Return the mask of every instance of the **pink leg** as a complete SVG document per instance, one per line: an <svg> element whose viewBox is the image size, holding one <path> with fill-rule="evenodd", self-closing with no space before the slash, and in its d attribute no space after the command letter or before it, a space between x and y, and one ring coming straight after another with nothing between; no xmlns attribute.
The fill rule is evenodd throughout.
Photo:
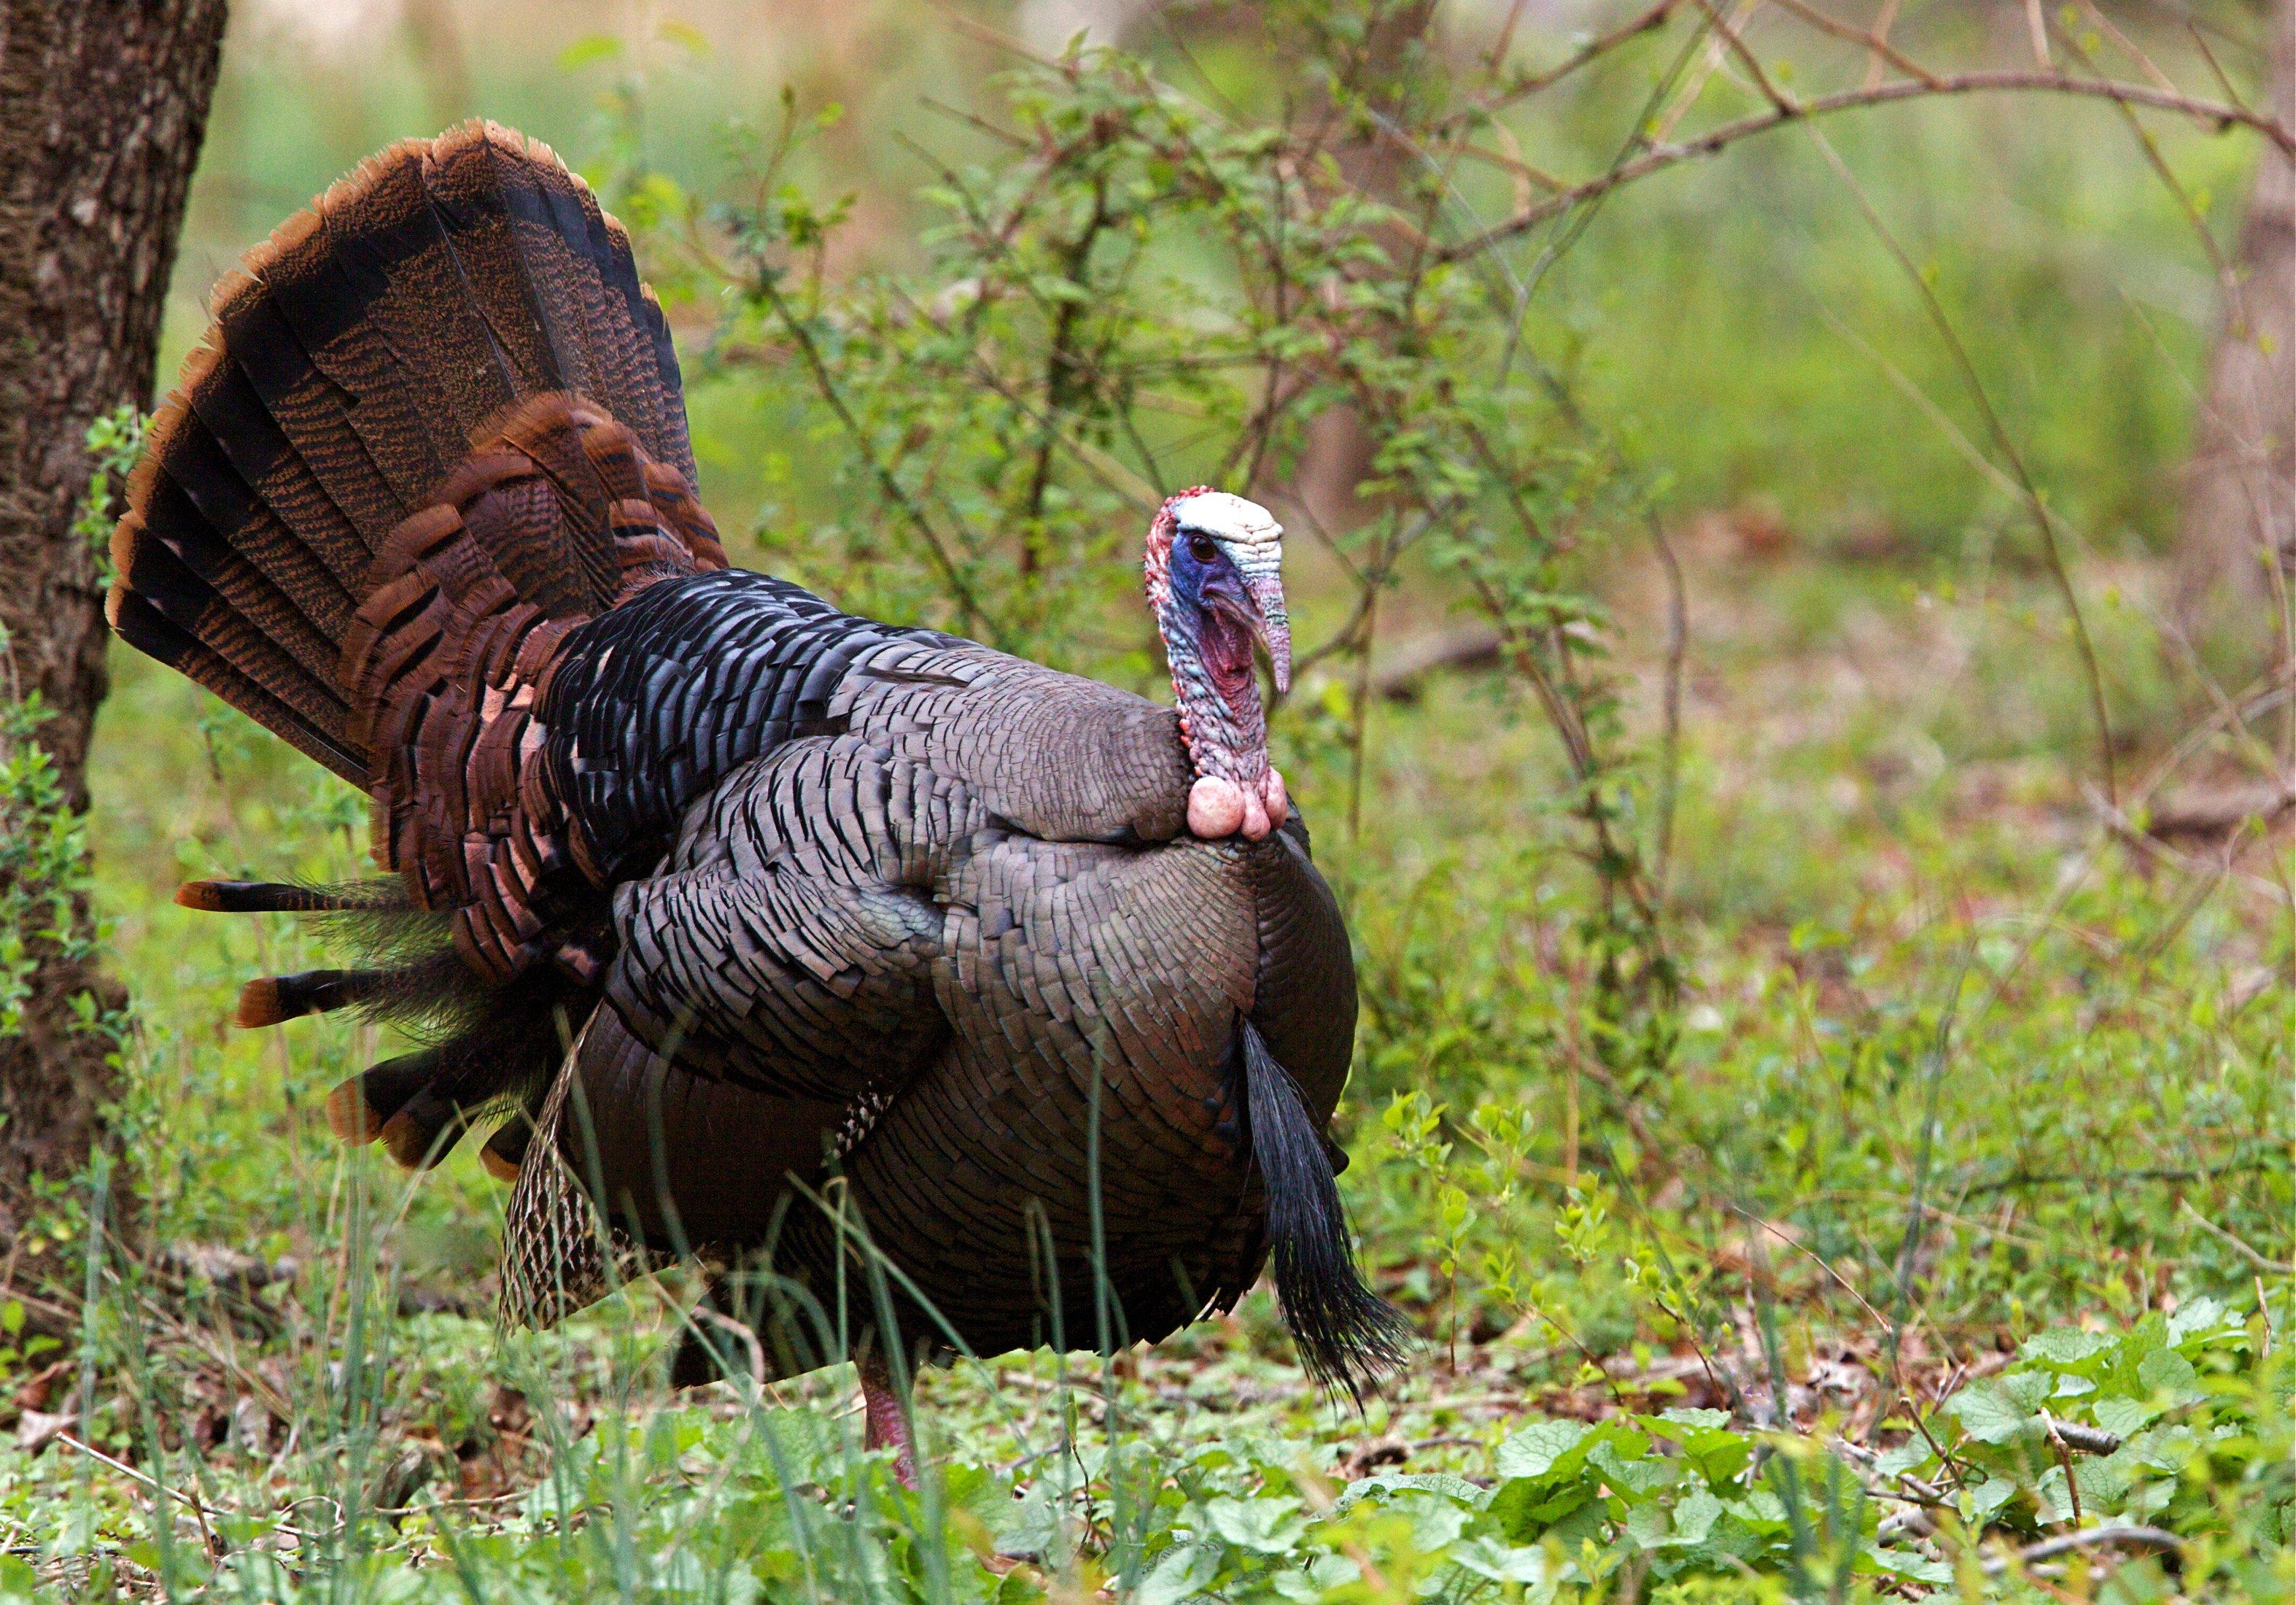
<svg viewBox="0 0 2296 1605"><path fill-rule="evenodd" d="M872 1350L857 1364L863 1393L865 1414L865 1445L871 1449L891 1448L895 1453L895 1473L901 1485L914 1492L917 1487L917 1473L906 1408L907 1402L895 1385L890 1370L881 1353Z"/></svg>

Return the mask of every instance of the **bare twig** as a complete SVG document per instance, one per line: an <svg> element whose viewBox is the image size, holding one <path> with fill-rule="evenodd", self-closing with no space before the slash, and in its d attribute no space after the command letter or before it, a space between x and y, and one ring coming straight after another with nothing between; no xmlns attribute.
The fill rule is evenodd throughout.
<svg viewBox="0 0 2296 1605"><path fill-rule="evenodd" d="M1994 407L1966 348L1929 282L1833 147L1816 128L1810 128L1808 136L1854 198L1876 235L1906 276L1954 360L1999 453L2006 459L2030 510L2040 536L2044 558L2069 615L2095 727L2101 777L2107 801L2117 805L2118 787L2114 739L2097 653L2064 558L2054 518L2032 476L2018 447Z"/></svg>
<svg viewBox="0 0 2296 1605"><path fill-rule="evenodd" d="M912 499L877 456L862 425L852 413L808 330L787 303L777 284L762 276L759 281L760 294L793 340L822 398L831 407L886 498L920 536L958 605L963 628L971 632L988 618L972 588L922 508Z"/></svg>
<svg viewBox="0 0 2296 1605"><path fill-rule="evenodd" d="M2038 67L2045 70L2053 70L2054 66L2049 49L2049 29L2041 0L2024 0L2029 44Z"/></svg>
<svg viewBox="0 0 2296 1605"><path fill-rule="evenodd" d="M1898 12L1900 0L1883 0L1870 33L1872 53L1863 87L1868 90L1877 87L1884 79L1883 67L1890 51L1887 41ZM1927 73L1919 73L1917 77L1927 78Z"/></svg>
<svg viewBox="0 0 2296 1605"><path fill-rule="evenodd" d="M1874 56L1874 70L1878 73L1884 63L1924 84L1936 83L1935 75L1888 43L1886 36L1888 26L1894 17L1896 0L1888 0L1873 31L1864 31L1833 18L1802 0L1771 0L1775 4L1826 34L1861 45Z"/></svg>
<svg viewBox="0 0 2296 1605"><path fill-rule="evenodd" d="M1742 37L1742 17L1752 10L1750 4L1736 17L1725 17L1712 0L1696 0L1726 47L1746 70L1759 92L1783 117L1791 118L1799 114L1799 103L1775 85Z"/></svg>
<svg viewBox="0 0 2296 1605"><path fill-rule="evenodd" d="M2086 1549L2120 1547L2169 1552L2181 1550L2184 1540L2158 1527L2134 1526L2095 1528L2045 1540L2021 1549L2012 1557L1993 1557L1982 1562L1987 1576L2002 1576L2013 1563L2027 1565Z"/></svg>
<svg viewBox="0 0 2296 1605"><path fill-rule="evenodd" d="M2259 1272L2284 1276L2296 1273L2296 1266L2269 1258L2229 1230L2207 1218L2187 1198L2180 1201L2181 1211L2204 1230L2231 1247Z"/></svg>
<svg viewBox="0 0 2296 1605"><path fill-rule="evenodd" d="M1657 0L1656 4L1622 25L1588 42L1558 66L1509 85L1495 97L1456 115L1443 126L1446 129L1468 117L1484 119L1505 107L1539 94L1633 39L1662 27L1687 0Z"/></svg>
<svg viewBox="0 0 2296 1605"><path fill-rule="evenodd" d="M2269 118L2230 103L2164 93L2148 86L2074 78L2060 73L1991 70L1918 79L1892 79L1872 87L1840 91L1800 101L1791 115L1775 107L1719 126L1689 141L1660 146L1520 211L1480 233L1440 249L1438 259L1453 262L1480 254L1590 200L1684 161L1717 153L1743 139L1795 121L1822 118L1853 110L1927 97L1992 93L2053 93L2175 112L2203 123L2249 128L2290 155L2296 155L2296 133Z"/></svg>

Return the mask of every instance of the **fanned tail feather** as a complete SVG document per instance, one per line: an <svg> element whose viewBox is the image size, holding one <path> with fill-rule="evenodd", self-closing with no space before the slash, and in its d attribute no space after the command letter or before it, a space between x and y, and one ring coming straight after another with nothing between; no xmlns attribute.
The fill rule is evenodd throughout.
<svg viewBox="0 0 2296 1605"><path fill-rule="evenodd" d="M238 1015L250 1027L344 1008L412 1029L433 1044L347 1081L330 1099L330 1119L348 1140L379 1140L405 1165L432 1163L479 1115L537 1102L565 1034L556 1020L586 1014L596 975L585 885L520 782L537 686L564 632L662 574L723 565L724 554L697 499L676 363L660 308L639 279L628 237L546 147L491 123L476 122L379 153L282 226L216 289L212 325L154 420L111 546L117 574L107 613L123 639L186 674L374 798L383 883L343 889L232 880L193 882L177 901L208 911L316 914L364 962L249 983ZM520 1152L521 1120L493 1160Z"/></svg>

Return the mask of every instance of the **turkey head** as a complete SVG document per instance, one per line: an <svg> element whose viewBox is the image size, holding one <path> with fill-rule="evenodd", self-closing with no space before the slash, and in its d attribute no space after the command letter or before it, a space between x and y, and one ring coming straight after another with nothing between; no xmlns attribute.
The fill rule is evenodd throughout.
<svg viewBox="0 0 2296 1605"><path fill-rule="evenodd" d="M1241 497L1198 486L1166 499L1151 526L1145 555L1146 589L1168 661L1184 737L1197 778L1190 792L1186 822L1194 835L1213 840L1238 834L1256 843L1284 822L1289 802L1282 777L1267 761L1265 718L1253 667L1253 642L1267 652L1277 692L1289 689L1290 630L1281 575L1283 528L1266 509Z"/></svg>

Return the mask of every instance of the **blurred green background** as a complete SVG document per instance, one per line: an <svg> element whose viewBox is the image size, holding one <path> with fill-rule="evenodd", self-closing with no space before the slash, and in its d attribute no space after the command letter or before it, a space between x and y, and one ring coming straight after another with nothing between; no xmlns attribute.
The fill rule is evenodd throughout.
<svg viewBox="0 0 2296 1605"><path fill-rule="evenodd" d="M2194 1593L2227 1598L2286 1576L2285 1373L2259 1401L2292 1247L2292 848L2285 821L2158 843L2097 809L2089 715L2059 598L1956 358L1865 207L1901 242L2059 523L2130 775L2229 785L2287 764L2283 714L2193 735L2247 687L2229 654L2166 628L2188 445L2220 317L2218 275L2186 202L2223 252L2235 250L2257 142L2160 116L2145 122L2179 196L2108 103L1974 95L1852 113L1822 126L1853 183L1791 128L1617 192L1551 268L1526 250L1513 270L1545 274L1524 337L1637 466L1687 580L1678 809L1666 922L1684 979L1653 1058L1610 1051L1589 1009L1595 895L1557 823L1561 763L1521 687L1474 669L1371 710L1360 826L1345 829L1347 682L1308 676L1275 736L1356 935L1366 1008L1342 1131L1357 1162L1343 1180L1369 1263L1431 1339L1431 1362L1363 1420L1340 1420L1306 1399L1266 1297L1129 1371L1173 1457L1263 1428L1337 1476L1387 1464L1482 1473L1523 1410L1588 1418L1681 1397L1708 1306L1752 1369L1773 1296L1795 1387L1819 1389L1827 1367L1908 1365L1925 1406L2031 1343L2150 1329L2196 1299L2223 1318L2224 1452L2180 1483L2223 1548ZM826 261L832 280L923 264L938 166L981 159L1019 53L1056 54L1080 28L1144 56L1177 93L1242 116L1276 113L1286 92L1244 7L1118 0L949 7L859 0L572 4L565 0L241 0L171 296L163 374L201 330L206 292L250 243L373 150L480 112L548 141L606 193L643 169L706 202L732 195L783 95L843 114L793 162L807 190L855 199ZM160 1235L348 1265L347 1202L369 1189L395 1224L370 1251L421 1316L397 1338L422 1354L381 1416L391 1442L488 1444L477 1380L499 1371L483 1307L501 1194L465 1151L418 1187L326 1139L316 1100L378 1046L340 1016L257 1036L222 1026L241 979L324 962L319 944L281 923L201 919L167 901L193 874L347 877L361 868L365 803L185 685L119 651L92 777L100 902L138 1011L130 1112ZM869 590L834 537L837 447L800 382L699 361L720 309L674 297L704 495L740 563L788 564L832 597ZM1505 116L1483 141L1545 172L1584 176L1611 161L1667 59L1630 51ZM1655 741L1665 696L1665 591L1645 543L1610 530L1586 552L1633 740ZM2250 93L2262 79L2260 7L2136 3L2106 11L2174 81L2212 94L2211 54ZM1465 74L1504 27L1521 62L1551 65L1630 8L1570 0L1465 0L1437 9L1431 48ZM1978 66L2030 65L2029 6L1910 5L1892 38L1914 55ZM1036 1459L997 1460L997 1384L960 1372L928 1384L963 1458L993 1465L996 1498L1037 1476L1058 1423L1031 1413ZM1763 7L1751 37L1782 83L1856 82L1864 56ZM1414 569L1393 597L1389 651L1453 629L1456 591ZM562 1383L585 1411L645 1370L644 1350L599 1338ZM1292 572L1303 651L1337 628L1348 600L1331 569L1306 553ZM1053 628L1048 654L1154 691L1144 654ZM1244 1500L1288 1499L1277 1454L1236 1453L1203 1476ZM1460 216L1495 221L1520 198L1513 176L1488 165L1456 175ZM292 1344L316 1398L337 1317L321 1286ZM2004 1520L2030 1538L2069 1522L2034 1464ZM668 1522L676 1455L621 1491ZM1342 1460L1386 1434L1406 1444L1390 1462ZM1712 119L1759 103L1718 78ZM1029 1399L1041 1355L996 1374ZM611 1593L605 1568L542 1586ZM2136 1472L2109 1508L2146 1514Z"/></svg>

